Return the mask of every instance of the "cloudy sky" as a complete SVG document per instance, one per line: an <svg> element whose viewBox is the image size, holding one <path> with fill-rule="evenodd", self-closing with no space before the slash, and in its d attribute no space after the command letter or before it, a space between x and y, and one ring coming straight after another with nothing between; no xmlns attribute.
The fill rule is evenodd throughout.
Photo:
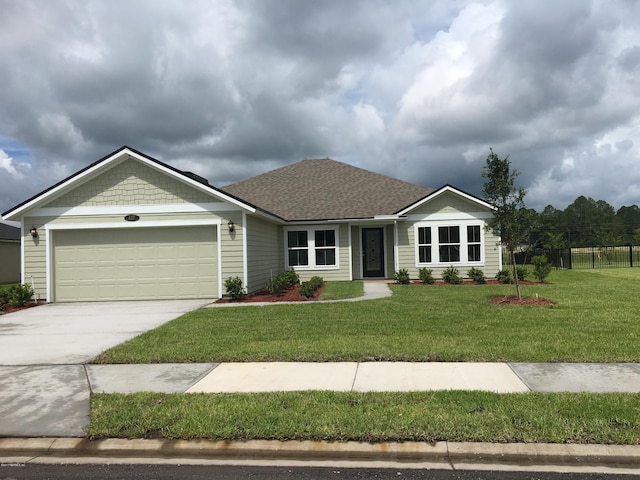
<svg viewBox="0 0 640 480"><path fill-rule="evenodd" d="M547 203L562 209L582 194L617 207L640 203L640 2L629 0L423 0L323 0L189 0L0 0L0 213L125 144L181 169L192 170L219 187L304 158L327 157L434 188L447 183L480 196L483 180L480 174L490 147L501 156L508 155L519 173L518 184L528 189L527 206L541 210Z"/></svg>

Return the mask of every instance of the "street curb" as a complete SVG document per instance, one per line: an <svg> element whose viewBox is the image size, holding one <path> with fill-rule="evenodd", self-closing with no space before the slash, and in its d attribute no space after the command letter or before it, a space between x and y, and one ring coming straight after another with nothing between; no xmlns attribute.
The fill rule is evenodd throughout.
<svg viewBox="0 0 640 480"><path fill-rule="evenodd" d="M450 442L402 442L367 443L357 442L294 441L253 440L247 441L142 439L112 439L90 440L83 438L0 438L0 458L28 457L30 462L49 461L55 458L86 457L109 459L141 458L146 459L183 459L255 461L276 461L295 460L318 461L373 461L423 462L445 464L450 466L496 464L518 466L551 466L639 468L640 462L640 446L628 445L525 444L462 443Z"/></svg>

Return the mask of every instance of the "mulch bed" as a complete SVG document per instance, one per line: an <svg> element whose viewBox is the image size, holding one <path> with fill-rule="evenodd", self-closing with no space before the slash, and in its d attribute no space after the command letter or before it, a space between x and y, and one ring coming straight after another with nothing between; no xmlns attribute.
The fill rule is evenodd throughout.
<svg viewBox="0 0 640 480"><path fill-rule="evenodd" d="M302 302L317 301L324 288L324 284L318 289L317 289L313 297L309 298L299 295L300 285L297 285L287 290L280 295L274 295L265 290L246 296L240 300L235 300L227 298L219 299L214 303L250 303L263 302L267 303L286 302Z"/></svg>
<svg viewBox="0 0 640 480"><path fill-rule="evenodd" d="M0 315L14 312L46 304L47 303L43 301L40 301L36 302L31 302L21 307L9 306L8 305L4 311L0 311Z"/></svg>
<svg viewBox="0 0 640 480"><path fill-rule="evenodd" d="M523 305L546 306L552 306L557 304L557 302L542 298L537 297L535 298L530 298L530 297L518 299L517 296L506 296L504 297L498 297L491 300L490 303L497 305Z"/></svg>

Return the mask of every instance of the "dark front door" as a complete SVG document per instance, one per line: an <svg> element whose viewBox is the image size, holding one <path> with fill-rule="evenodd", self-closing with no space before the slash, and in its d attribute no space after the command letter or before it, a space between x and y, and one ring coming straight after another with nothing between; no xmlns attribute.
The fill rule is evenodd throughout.
<svg viewBox="0 0 640 480"><path fill-rule="evenodd" d="M385 273L384 268L384 251L383 228L362 228L363 260L363 277L384 277Z"/></svg>

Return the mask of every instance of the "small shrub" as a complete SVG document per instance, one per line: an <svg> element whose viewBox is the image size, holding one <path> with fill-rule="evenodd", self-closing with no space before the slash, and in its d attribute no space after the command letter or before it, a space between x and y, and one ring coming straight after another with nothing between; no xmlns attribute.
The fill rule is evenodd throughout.
<svg viewBox="0 0 640 480"><path fill-rule="evenodd" d="M454 267L450 266L443 270L442 275L443 280L447 283L452 284L461 284L462 280L459 275L459 270Z"/></svg>
<svg viewBox="0 0 640 480"><path fill-rule="evenodd" d="M27 304L33 296L34 294L33 288L29 285L25 284L19 284L11 287L8 292L8 301L9 305L16 307L21 307Z"/></svg>
<svg viewBox="0 0 640 480"><path fill-rule="evenodd" d="M410 284L410 278L409 273L407 269L403 268L394 273L394 280L399 284Z"/></svg>
<svg viewBox="0 0 640 480"><path fill-rule="evenodd" d="M0 290L0 311L2 311L6 310L6 309L9 304L9 295L8 291Z"/></svg>
<svg viewBox="0 0 640 480"><path fill-rule="evenodd" d="M498 272L495 277L501 284L508 284L512 283L512 274L510 268L504 268Z"/></svg>
<svg viewBox="0 0 640 480"><path fill-rule="evenodd" d="M486 279L483 271L480 269L473 267L469 270L468 269L467 275L472 279L474 283L479 284L484 284L486 283Z"/></svg>
<svg viewBox="0 0 640 480"><path fill-rule="evenodd" d="M299 291L299 295L307 298L311 298L315 293L322 285L324 283L323 278L318 276L314 276L308 281L302 283Z"/></svg>
<svg viewBox="0 0 640 480"><path fill-rule="evenodd" d="M242 279L237 276L233 278L230 277L226 279L224 284L226 291L232 299L237 300L243 299L246 293L243 283Z"/></svg>
<svg viewBox="0 0 640 480"><path fill-rule="evenodd" d="M282 293L300 282L299 280L299 276L294 270L282 272L272 279L267 285L267 289L271 294L280 296Z"/></svg>
<svg viewBox="0 0 640 480"><path fill-rule="evenodd" d="M520 281L524 281L528 275L528 269L524 266L516 266L516 270L518 279Z"/></svg>
<svg viewBox="0 0 640 480"><path fill-rule="evenodd" d="M423 284L431 284L435 283L435 280L432 274L432 269L423 268L419 268L419 278Z"/></svg>
<svg viewBox="0 0 640 480"><path fill-rule="evenodd" d="M533 276L540 282L544 282L551 271L553 267L548 261L547 257L544 255L540 255L538 256L534 256L531 261L534 266Z"/></svg>

